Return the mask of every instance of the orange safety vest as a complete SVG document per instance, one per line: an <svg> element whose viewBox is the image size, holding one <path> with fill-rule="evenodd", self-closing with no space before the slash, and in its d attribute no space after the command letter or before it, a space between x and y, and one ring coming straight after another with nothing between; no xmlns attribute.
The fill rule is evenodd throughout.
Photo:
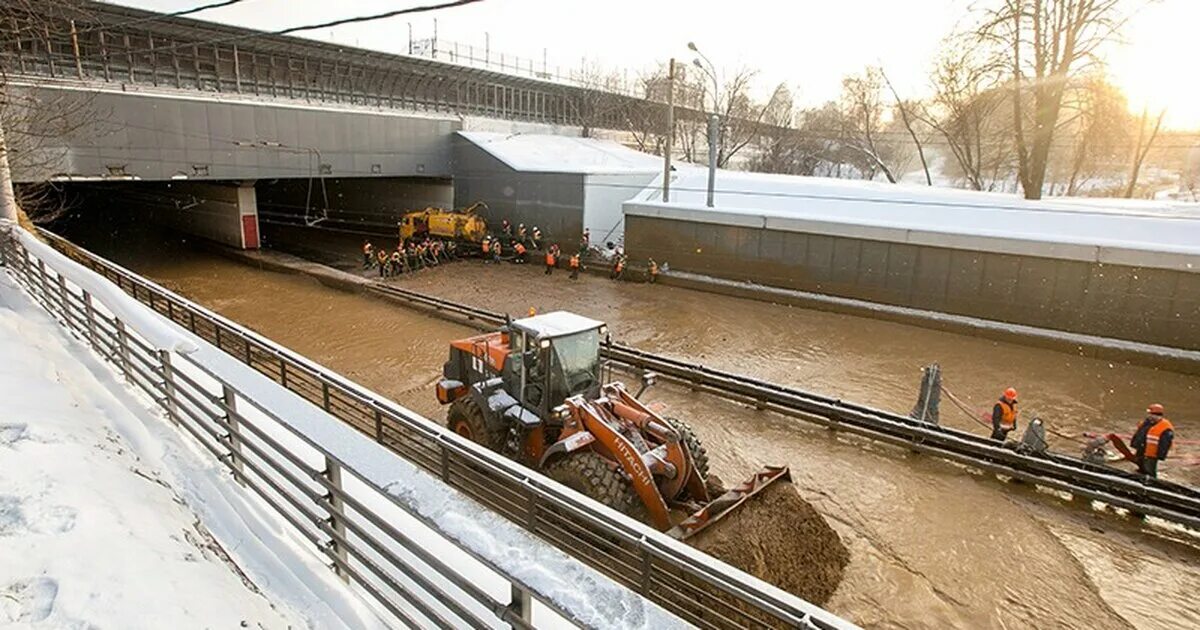
<svg viewBox="0 0 1200 630"><path fill-rule="evenodd" d="M379 250L377 254L377 259L382 262L386 261L388 257L387 253L383 250Z"/></svg>
<svg viewBox="0 0 1200 630"><path fill-rule="evenodd" d="M569 260L569 264L572 269L578 269L580 265L580 260L578 255L572 255Z"/></svg>
<svg viewBox="0 0 1200 630"><path fill-rule="evenodd" d="M526 250L526 249L523 244L522 244L518 242L515 246L515 250L518 255L520 255L525 254Z"/></svg>
<svg viewBox="0 0 1200 630"><path fill-rule="evenodd" d="M652 275L658 275L658 271L659 272L657 263L652 262L649 266L649 273Z"/></svg>
<svg viewBox="0 0 1200 630"><path fill-rule="evenodd" d="M615 268L617 272L619 272L623 271L624 267L624 260L619 259L616 263Z"/></svg>
<svg viewBox="0 0 1200 630"><path fill-rule="evenodd" d="M1000 429L1013 430L1016 426L1016 419L1017 413L1015 407L1016 402L1009 403L1002 398L997 402L1001 409Z"/></svg>
<svg viewBox="0 0 1200 630"><path fill-rule="evenodd" d="M482 242L482 252L485 254L489 253L490 243L488 240L486 240Z"/></svg>
<svg viewBox="0 0 1200 630"><path fill-rule="evenodd" d="M556 261L555 257L553 253L548 252L545 257L545 262L546 266L552 267L556 265Z"/></svg>
<svg viewBox="0 0 1200 630"><path fill-rule="evenodd" d="M1146 435L1145 456L1156 460L1158 456L1158 448L1161 435L1166 431L1173 430L1173 425L1166 417L1162 417L1152 426L1148 430Z"/></svg>

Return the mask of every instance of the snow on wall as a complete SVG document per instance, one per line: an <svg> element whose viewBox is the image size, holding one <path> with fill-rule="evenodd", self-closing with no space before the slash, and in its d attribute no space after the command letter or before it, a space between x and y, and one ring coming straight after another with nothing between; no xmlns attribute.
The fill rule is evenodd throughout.
<svg viewBox="0 0 1200 630"><path fill-rule="evenodd" d="M1190 256L1200 255L1200 204L1166 201L1078 198L1057 198L1031 202L1013 195L911 185L811 177L718 171L714 208L706 208L707 171L685 166L674 173L671 202L662 204L658 181L624 205L626 214L656 216L807 232L817 223L857 227L1016 240L1040 243L1103 247ZM902 232L878 240L904 239Z"/></svg>
<svg viewBox="0 0 1200 630"><path fill-rule="evenodd" d="M459 135L478 146L514 170L528 172L599 174L632 174L639 173L652 174L662 171L662 158L630 149L618 143L606 140L543 134L508 134L479 131L459 131ZM630 196L637 191L631 189Z"/></svg>

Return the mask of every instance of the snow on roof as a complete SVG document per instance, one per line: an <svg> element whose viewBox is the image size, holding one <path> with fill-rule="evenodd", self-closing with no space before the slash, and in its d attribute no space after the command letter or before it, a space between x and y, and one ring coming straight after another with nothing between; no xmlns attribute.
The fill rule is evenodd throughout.
<svg viewBox="0 0 1200 630"><path fill-rule="evenodd" d="M1112 248L1200 256L1200 204L1173 201L1087 198L1058 198L1030 201L1011 194L853 180L725 171L717 172L714 208L706 208L707 170L685 165L673 174L670 204L661 203L661 177L624 206L627 214L678 217L708 222L749 224L801 232L801 224L860 228L875 235L890 234L887 240L912 232L1031 241L1050 244Z"/></svg>
<svg viewBox="0 0 1200 630"><path fill-rule="evenodd" d="M565 311L556 311L548 313L525 318L513 321L513 325L533 333L539 337L557 337L600 328L605 323Z"/></svg>
<svg viewBox="0 0 1200 630"><path fill-rule="evenodd" d="M598 174L617 174L658 173L662 167L662 158L634 150L615 142L597 139L544 134L510 134L476 131L459 131L460 136L478 146L514 170L529 172Z"/></svg>

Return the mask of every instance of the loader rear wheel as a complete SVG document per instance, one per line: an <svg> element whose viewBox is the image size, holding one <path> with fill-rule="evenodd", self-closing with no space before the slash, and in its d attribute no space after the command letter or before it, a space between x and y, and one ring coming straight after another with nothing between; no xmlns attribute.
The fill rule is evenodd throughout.
<svg viewBox="0 0 1200 630"><path fill-rule="evenodd" d="M504 444L504 437L501 431L490 428L477 404L468 396L455 401L451 406L448 412L447 427L459 435L480 444L493 451L500 452Z"/></svg>
<svg viewBox="0 0 1200 630"><path fill-rule="evenodd" d="M648 512L629 481L604 457L593 451L583 451L570 454L549 464L545 470L545 474L552 479L609 507L644 523L649 522Z"/></svg>
<svg viewBox="0 0 1200 630"><path fill-rule="evenodd" d="M679 433L695 465L701 480L707 481L709 474L709 461L707 451L698 437L688 423L678 419L669 417L665 419L672 428Z"/></svg>

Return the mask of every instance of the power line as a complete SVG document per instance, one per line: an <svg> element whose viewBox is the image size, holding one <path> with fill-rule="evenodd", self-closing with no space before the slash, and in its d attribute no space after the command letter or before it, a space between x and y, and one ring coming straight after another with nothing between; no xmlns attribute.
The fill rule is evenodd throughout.
<svg viewBox="0 0 1200 630"><path fill-rule="evenodd" d="M223 1L202 5L170 13L156 14L113 24L102 24L79 30L80 34L91 32L95 30L121 28L133 25L157 21L165 19L185 16L209 10L238 4L246 0L223 0Z"/></svg>
<svg viewBox="0 0 1200 630"><path fill-rule="evenodd" d="M135 55L153 53L161 53L191 47L199 43L212 45L269 36L280 36L299 32L329 28L347 24L367 22L404 15L421 13L460 7L481 2L485 0L454 0L441 3L394 10L376 14L337 19L321 23L290 27L273 31L252 31L237 35L197 42L176 44L168 47L127 51L122 54Z"/></svg>

